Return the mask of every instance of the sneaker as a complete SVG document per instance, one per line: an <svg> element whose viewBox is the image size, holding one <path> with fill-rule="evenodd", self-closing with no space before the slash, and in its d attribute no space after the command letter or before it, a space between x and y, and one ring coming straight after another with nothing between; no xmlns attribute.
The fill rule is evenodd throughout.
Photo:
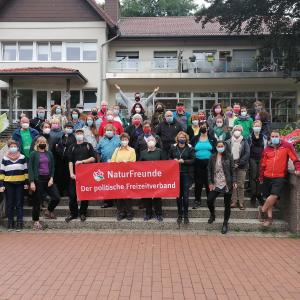
<svg viewBox="0 0 300 300"><path fill-rule="evenodd" d="M38 221L36 221L35 223L34 221L33 229L36 230L44 230L44 228L42 224Z"/></svg>
<svg viewBox="0 0 300 300"><path fill-rule="evenodd" d="M177 221L177 223L178 225L182 223L182 216L178 216Z"/></svg>
<svg viewBox="0 0 300 300"><path fill-rule="evenodd" d="M228 231L228 223L223 223L223 225L221 231L222 234L226 234Z"/></svg>
<svg viewBox="0 0 300 300"><path fill-rule="evenodd" d="M80 218L81 222L85 222L86 220L86 216L84 215L80 215Z"/></svg>
<svg viewBox="0 0 300 300"><path fill-rule="evenodd" d="M151 216L149 215L145 215L144 217L144 221L149 221L151 218Z"/></svg>
<svg viewBox="0 0 300 300"><path fill-rule="evenodd" d="M19 232L23 229L23 223L22 222L18 222L16 227L16 231Z"/></svg>
<svg viewBox="0 0 300 300"><path fill-rule="evenodd" d="M126 218L126 215L122 214L118 214L117 217L117 221L120 221Z"/></svg>
<svg viewBox="0 0 300 300"><path fill-rule="evenodd" d="M215 220L215 216L214 215L210 215L209 219L208 220L208 224L212 224Z"/></svg>
<svg viewBox="0 0 300 300"><path fill-rule="evenodd" d="M157 215L159 216L156 216L157 221L162 222L163 221L163 217L161 215Z"/></svg>
<svg viewBox="0 0 300 300"><path fill-rule="evenodd" d="M47 219L57 219L57 218L53 212L51 212L47 209L44 213L44 217Z"/></svg>
<svg viewBox="0 0 300 300"><path fill-rule="evenodd" d="M133 220L133 216L131 215L127 215L126 219L129 221L132 221Z"/></svg>
<svg viewBox="0 0 300 300"><path fill-rule="evenodd" d="M14 223L8 223L7 226L7 230L10 232L14 230Z"/></svg>
<svg viewBox="0 0 300 300"><path fill-rule="evenodd" d="M76 219L78 218L71 215L65 218L65 222L69 223L71 221L75 219Z"/></svg>
<svg viewBox="0 0 300 300"><path fill-rule="evenodd" d="M270 227L272 224L272 218L268 218L263 222L263 226L266 227Z"/></svg>
<svg viewBox="0 0 300 300"><path fill-rule="evenodd" d="M188 217L184 217L184 224L186 224L186 225L190 223L189 218Z"/></svg>

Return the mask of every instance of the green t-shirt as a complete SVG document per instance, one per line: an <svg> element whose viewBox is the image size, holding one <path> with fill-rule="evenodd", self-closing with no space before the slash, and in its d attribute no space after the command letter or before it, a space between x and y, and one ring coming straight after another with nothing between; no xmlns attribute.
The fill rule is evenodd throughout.
<svg viewBox="0 0 300 300"><path fill-rule="evenodd" d="M29 158L30 153L30 149L32 142L32 138L30 132L30 130L21 130L22 148L22 153L26 156L24 157Z"/></svg>

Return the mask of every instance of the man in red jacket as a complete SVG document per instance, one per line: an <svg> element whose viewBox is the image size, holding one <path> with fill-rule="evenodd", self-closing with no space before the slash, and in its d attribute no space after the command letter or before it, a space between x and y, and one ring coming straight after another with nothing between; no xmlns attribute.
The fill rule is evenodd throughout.
<svg viewBox="0 0 300 300"><path fill-rule="evenodd" d="M259 215L258 217L264 226L270 226L272 223L272 209L275 204L280 198L283 189L286 182L286 175L288 168L288 162L290 158L293 162L295 167L295 174L299 176L300 174L300 162L296 152L292 144L285 142L280 139L280 135L278 130L273 130L271 133L269 145L265 149L262 155L260 166L260 175L259 180L262 185L262 190L265 198L266 196L267 198L264 205L258 207L259 211ZM268 217L264 220L263 216L266 212Z"/></svg>
<svg viewBox="0 0 300 300"><path fill-rule="evenodd" d="M104 130L106 125L109 124L113 125L116 130L116 134L118 135L122 135L120 134L124 133L124 129L120 122L116 121L114 121L114 116L112 111L110 110L108 110L106 115L106 119L102 121L102 122L99 129L99 135L100 137L104 136Z"/></svg>

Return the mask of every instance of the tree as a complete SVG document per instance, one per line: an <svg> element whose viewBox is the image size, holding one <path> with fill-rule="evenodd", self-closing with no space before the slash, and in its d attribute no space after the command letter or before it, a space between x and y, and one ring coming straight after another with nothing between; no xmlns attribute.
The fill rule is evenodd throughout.
<svg viewBox="0 0 300 300"><path fill-rule="evenodd" d="M196 20L202 23L203 28L209 22L219 22L222 29L225 29L229 34L234 33L239 34L243 32L262 39L264 43L262 54L272 50L275 55L280 55L283 59L283 66L287 74L290 75L292 71L300 71L299 49L300 41L300 0L205 0L210 6L201 8L196 14Z"/></svg>
<svg viewBox="0 0 300 300"><path fill-rule="evenodd" d="M140 17L159 16L185 16L192 15L193 13L198 7L194 2L194 0L151 0L153 1L147 0L123 0L121 8L122 12L122 16L127 17L137 17L142 16Z"/></svg>

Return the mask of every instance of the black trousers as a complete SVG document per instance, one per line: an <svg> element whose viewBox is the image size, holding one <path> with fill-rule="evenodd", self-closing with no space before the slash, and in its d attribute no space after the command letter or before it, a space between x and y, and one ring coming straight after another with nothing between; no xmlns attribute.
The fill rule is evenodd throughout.
<svg viewBox="0 0 300 300"><path fill-rule="evenodd" d="M24 183L19 184L19 183L14 184L12 183L7 182L5 185L6 207L7 209L8 223L13 225L14 221L14 212L16 208L17 222L18 223L23 223L23 216L24 194Z"/></svg>
<svg viewBox="0 0 300 300"><path fill-rule="evenodd" d="M48 187L48 184L49 178L41 178L37 181L35 181L36 191L35 191L33 199L32 216L33 221L39 221L40 213L40 207L42 202L44 198L44 195L47 194L50 196L50 201L48 205L48 210L52 213L60 201L60 196L57 188L55 184L51 185L53 186Z"/></svg>
<svg viewBox="0 0 300 300"><path fill-rule="evenodd" d="M208 172L207 168L208 166L209 160L204 160L196 159L195 161L194 170L195 190L195 202L201 202L201 197L203 186L205 187L206 193L207 198L209 193L208 176Z"/></svg>
<svg viewBox="0 0 300 300"><path fill-rule="evenodd" d="M63 159L59 157L56 157L55 162L55 168L54 181L56 184L58 189L61 196L63 196L67 194L70 180L69 169L68 163L67 159Z"/></svg>
<svg viewBox="0 0 300 300"><path fill-rule="evenodd" d="M127 216L129 217L133 216L132 201L131 199L120 199L116 201L117 210L117 214L120 216Z"/></svg>
<svg viewBox="0 0 300 300"><path fill-rule="evenodd" d="M148 216L152 216L153 214L153 209L156 216L162 216L162 199L160 198L144 198L143 201L144 206L146 210L146 215Z"/></svg>
<svg viewBox="0 0 300 300"><path fill-rule="evenodd" d="M232 194L230 193L223 193L224 195L224 208L225 206L224 213L224 223L226 223L229 221L231 210L231 198ZM209 209L212 216L215 216L215 200L217 197L221 192L215 191L211 191L208 196L207 203L207 205Z"/></svg>
<svg viewBox="0 0 300 300"><path fill-rule="evenodd" d="M82 215L87 216L88 202L88 200L82 201L81 201L80 205L80 209L78 209L78 204L76 190L76 184L75 180L71 179L70 178L69 187L69 205L70 213L72 217L77 218L78 216L78 211L80 216Z"/></svg>

